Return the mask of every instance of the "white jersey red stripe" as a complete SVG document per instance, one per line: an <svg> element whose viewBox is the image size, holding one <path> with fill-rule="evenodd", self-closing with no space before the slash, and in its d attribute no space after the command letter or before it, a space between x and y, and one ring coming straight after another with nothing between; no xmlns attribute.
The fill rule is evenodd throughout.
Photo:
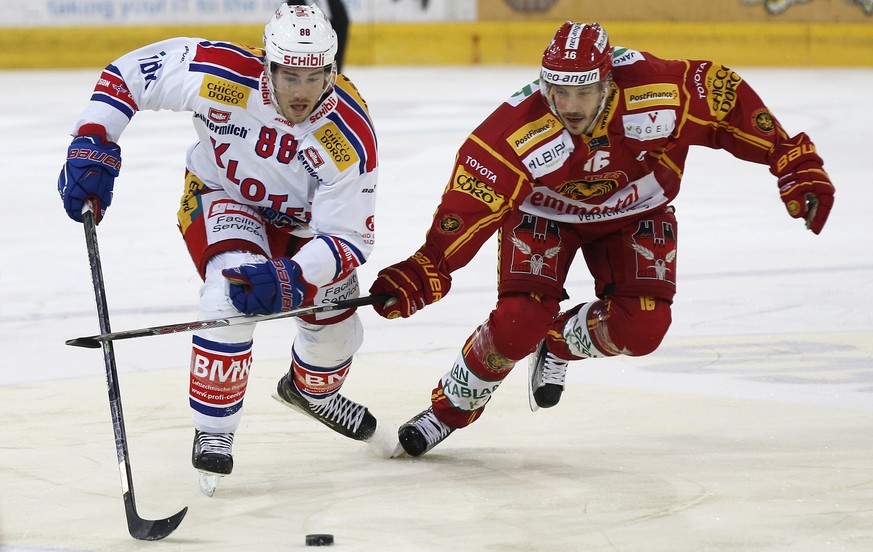
<svg viewBox="0 0 873 552"><path fill-rule="evenodd" d="M264 217L300 237L326 237L308 242L294 257L308 282L318 287L334 280L340 274L366 261L374 244L375 192L378 168L376 135L365 103L349 80L341 75L307 120L293 125L276 111L265 83L263 51L235 44L191 38L175 38L149 45L120 57L105 69L90 101L74 126L74 134L83 124L94 123L105 126L109 140L117 141L138 110L191 111L199 141L189 149L185 166L210 189L222 190L234 201L260 209ZM203 216L197 210L185 216Z"/></svg>

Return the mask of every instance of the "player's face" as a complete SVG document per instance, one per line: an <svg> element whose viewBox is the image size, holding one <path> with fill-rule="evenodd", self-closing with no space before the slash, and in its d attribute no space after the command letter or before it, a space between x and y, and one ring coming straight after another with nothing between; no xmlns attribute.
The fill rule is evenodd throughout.
<svg viewBox="0 0 873 552"><path fill-rule="evenodd" d="M586 132L598 114L603 94L604 87L601 82L580 86L558 85L551 85L551 96L557 112L568 132L573 135L580 135Z"/></svg>
<svg viewBox="0 0 873 552"><path fill-rule="evenodd" d="M314 109L324 90L328 76L323 68L314 69L289 67L280 65L274 65L272 71L272 82L277 103L282 114L286 119L295 124L303 122Z"/></svg>

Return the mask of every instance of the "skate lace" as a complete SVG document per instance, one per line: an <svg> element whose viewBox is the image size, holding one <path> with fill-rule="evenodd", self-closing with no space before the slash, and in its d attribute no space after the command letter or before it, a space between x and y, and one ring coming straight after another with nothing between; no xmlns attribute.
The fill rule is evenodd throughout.
<svg viewBox="0 0 873 552"><path fill-rule="evenodd" d="M198 441L201 453L205 453L218 454L228 456L232 454L232 448L234 433L222 433L214 434L201 432L198 436Z"/></svg>
<svg viewBox="0 0 873 552"><path fill-rule="evenodd" d="M543 384L553 384L563 387L565 383L565 378L569 361L561 359L555 356L550 352L546 352L543 358L543 369L542 380Z"/></svg>
<svg viewBox="0 0 873 552"><path fill-rule="evenodd" d="M334 399L327 403L311 407L312 412L322 417L337 423L354 432L357 431L363 419L366 409L365 407L337 394Z"/></svg>
<svg viewBox="0 0 873 552"><path fill-rule="evenodd" d="M427 410L420 418L413 423L420 431L425 438L430 447L444 439L453 431L450 427L444 424L436 418L432 410Z"/></svg>

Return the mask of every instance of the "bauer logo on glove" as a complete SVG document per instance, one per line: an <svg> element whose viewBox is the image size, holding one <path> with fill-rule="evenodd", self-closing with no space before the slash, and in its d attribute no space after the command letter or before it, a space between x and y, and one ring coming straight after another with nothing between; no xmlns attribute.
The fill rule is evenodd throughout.
<svg viewBox="0 0 873 552"><path fill-rule="evenodd" d="M823 163L814 146L804 132L775 147L773 151L773 164L770 171L779 177L778 184L782 201L791 217L804 219L807 228L816 234L820 233L828 217L833 204L834 188L827 173L823 170Z"/></svg>
<svg viewBox="0 0 873 552"><path fill-rule="evenodd" d="M248 315L260 315L287 312L297 308L309 298L313 297L316 288L303 279L299 265L288 258L276 258L263 263L243 265L232 269L226 269L222 273L230 284L228 292L229 298L236 309Z"/></svg>
<svg viewBox="0 0 873 552"><path fill-rule="evenodd" d="M383 304L373 304L374 308L379 315L389 319L404 318L411 316L428 305L438 301L449 292L451 285L451 276L441 255L424 246L409 258L381 270L369 291L373 295L386 295L395 298Z"/></svg>
<svg viewBox="0 0 873 552"><path fill-rule="evenodd" d="M58 190L68 216L78 222L82 222L82 210L85 201L90 200L94 205L96 222L100 222L104 213L111 203L115 179L119 174L121 166L120 146L106 139L105 129L98 125L86 125L80 128L80 133L86 133L75 137L68 149L67 160L59 175Z"/></svg>

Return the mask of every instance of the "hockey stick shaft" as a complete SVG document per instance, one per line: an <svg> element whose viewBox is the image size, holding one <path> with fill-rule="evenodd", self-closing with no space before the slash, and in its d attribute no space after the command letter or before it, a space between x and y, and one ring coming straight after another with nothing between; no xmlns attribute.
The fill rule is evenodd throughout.
<svg viewBox="0 0 873 552"><path fill-rule="evenodd" d="M384 303L389 297L381 295L373 295L296 309L291 311L267 315L248 316L243 315L200 321L195 321L113 332L101 328L101 334L97 335L74 338L66 341L66 345L88 348L99 348L104 343L115 340L127 339L157 335L162 335L195 331L219 327L247 324L271 320L295 317L336 310L346 309L378 303Z"/></svg>
<svg viewBox="0 0 873 552"><path fill-rule="evenodd" d="M171 534L181 522L187 511L187 507L169 518L157 520L142 519L137 513L136 508L132 473L129 460L129 454L113 345L111 341L102 341L102 347L110 407L118 464L121 479L124 503L129 533L133 537L140 540L159 540ZM86 203L83 213L84 229L101 333L110 333L110 326L107 303L97 240L95 215L90 203Z"/></svg>

